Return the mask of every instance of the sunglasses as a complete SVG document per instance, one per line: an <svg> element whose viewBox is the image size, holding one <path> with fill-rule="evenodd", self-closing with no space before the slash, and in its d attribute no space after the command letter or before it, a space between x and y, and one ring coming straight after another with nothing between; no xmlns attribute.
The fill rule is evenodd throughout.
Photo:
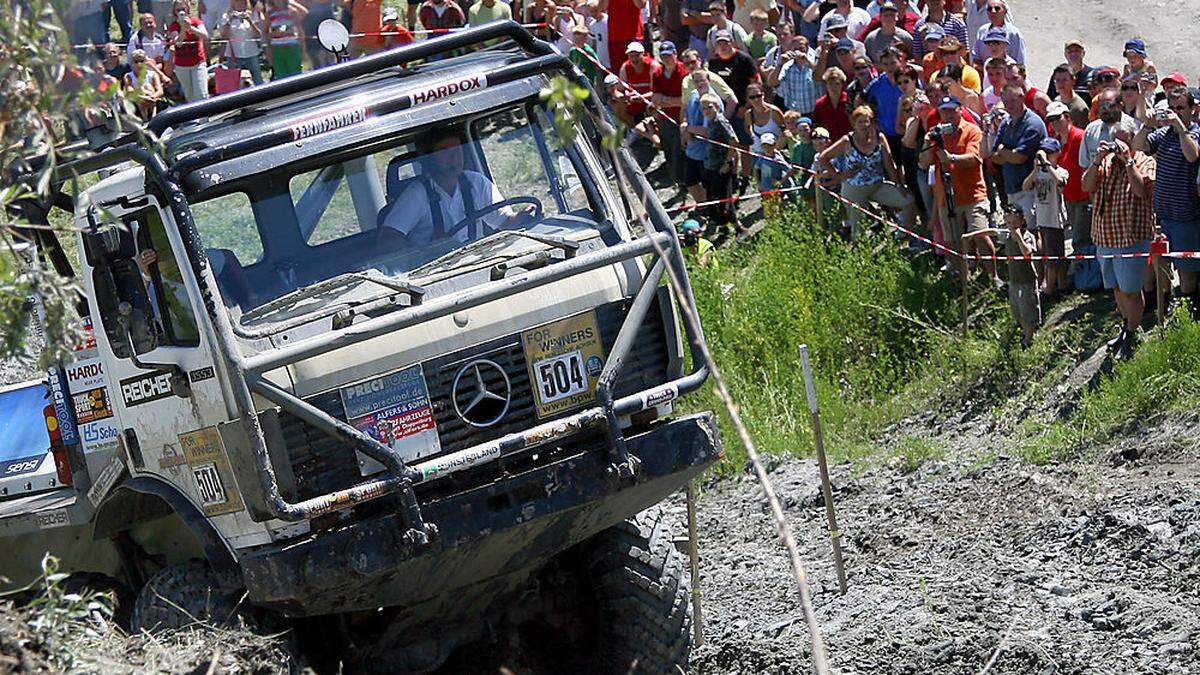
<svg viewBox="0 0 1200 675"><path fill-rule="evenodd" d="M1131 91L1136 92L1140 90L1137 85L1121 85L1121 91Z"/></svg>
<svg viewBox="0 0 1200 675"><path fill-rule="evenodd" d="M752 100L757 99L761 99L763 98L763 94L752 94L747 96L747 98Z"/></svg>
<svg viewBox="0 0 1200 675"><path fill-rule="evenodd" d="M1116 80L1118 76L1114 74L1104 74L1106 75L1101 75L1096 78L1098 82L1111 82Z"/></svg>
<svg viewBox="0 0 1200 675"><path fill-rule="evenodd" d="M988 13L1000 13L1006 10L1002 7L989 7L987 10Z"/></svg>
<svg viewBox="0 0 1200 675"><path fill-rule="evenodd" d="M868 65L859 65L854 67L856 71L861 71L870 70L870 66Z"/></svg>

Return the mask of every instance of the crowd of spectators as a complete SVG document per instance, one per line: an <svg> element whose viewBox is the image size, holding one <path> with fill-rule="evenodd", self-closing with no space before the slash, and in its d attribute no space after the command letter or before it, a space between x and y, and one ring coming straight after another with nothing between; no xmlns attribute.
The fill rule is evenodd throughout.
<svg viewBox="0 0 1200 675"><path fill-rule="evenodd" d="M513 18L525 23L564 53L593 84L615 119L627 128L625 143L648 143L663 154L669 180L692 202L725 201L694 212L709 234L748 231L728 197L781 189L823 211L823 221L855 240L879 228L879 213L955 252L977 253L985 259L970 266L947 254L947 274L980 274L999 289L1007 288L1015 317L1031 339L1044 305L1075 289L1112 288L1123 322L1113 348L1129 352L1145 309L1152 273L1143 255L1161 233L1174 251L1200 251L1198 92L1179 71L1162 77L1143 38L1124 42L1124 64L1092 65L1081 40L1066 41L1061 64L1037 64L1053 72L1044 90L1029 81L1025 33L1005 0L409 0L403 7L380 0L199 0L72 0L68 14L74 44L97 44L104 71L121 82L143 117L174 101L190 100L325 65L330 59L313 38L320 20L338 18L352 31L352 55L368 54L448 29ZM1175 284L1194 314L1200 307L1197 283L1200 260L1174 259ZM1007 254L1099 254L1090 261L1013 262L1006 271L986 257ZM817 197L817 188L839 194L845 203ZM116 21L121 41L108 33Z"/></svg>

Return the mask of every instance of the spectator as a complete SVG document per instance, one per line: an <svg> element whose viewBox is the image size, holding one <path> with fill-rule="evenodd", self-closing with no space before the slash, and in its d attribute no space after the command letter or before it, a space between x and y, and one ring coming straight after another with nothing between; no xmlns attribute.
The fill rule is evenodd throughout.
<svg viewBox="0 0 1200 675"><path fill-rule="evenodd" d="M815 104L813 114L813 121L815 126L824 129L831 137L835 135L839 139L851 132L852 128L850 120L850 99L845 87L846 76L840 68L833 67L825 70L824 81L826 93L818 98Z"/></svg>
<svg viewBox="0 0 1200 675"><path fill-rule="evenodd" d="M1030 85L1027 79L1026 66L1022 63L1009 64L1007 80L1020 86L1024 92L1026 106L1034 110L1036 114L1044 119L1046 107L1050 104L1050 98L1043 92Z"/></svg>
<svg viewBox="0 0 1200 675"><path fill-rule="evenodd" d="M846 85L846 91L851 99L851 104L855 106L866 103L866 91L876 78L876 72L867 57L856 57L852 63L852 80Z"/></svg>
<svg viewBox="0 0 1200 675"><path fill-rule="evenodd" d="M937 114L942 125L927 134L924 140L925 151L921 154L920 165L924 169L933 166L934 183L932 189L945 243L954 251L990 256L995 252L992 240L987 237L974 237L964 240L965 235L981 232L989 227L987 187L984 180L982 151L983 135L980 128L963 117L961 101L947 94L937 102ZM995 283L998 279L994 263L985 262L985 268ZM946 193L944 177L948 173L950 180L950 195ZM966 273L965 265L960 265L960 273Z"/></svg>
<svg viewBox="0 0 1200 675"><path fill-rule="evenodd" d="M136 105L139 117L146 122L155 114L158 102L163 96L164 92L162 79L157 69L151 66L146 53L142 50L134 50L130 55L131 70L125 75L123 83L128 96Z"/></svg>
<svg viewBox="0 0 1200 675"><path fill-rule="evenodd" d="M1122 73L1124 79L1131 79L1136 76L1151 74L1157 79L1157 69L1153 62L1149 61L1145 42L1139 37L1126 42L1124 46L1124 55L1127 60Z"/></svg>
<svg viewBox="0 0 1200 675"><path fill-rule="evenodd" d="M834 14L827 23L827 30L822 39L822 46L828 45L832 49L842 52L849 44L853 49L853 57L866 57L866 46L851 35L847 21L840 15Z"/></svg>
<svg viewBox="0 0 1200 675"><path fill-rule="evenodd" d="M985 87L982 97L985 110L992 110L1001 103L1000 95L1003 88L1008 82L1008 62L1002 58L991 58L987 63L984 70L986 80L989 84Z"/></svg>
<svg viewBox="0 0 1200 675"><path fill-rule="evenodd" d="M590 0L587 4L588 13L587 22L592 46L596 51L602 65L607 69L611 69L612 65L608 45L609 41L608 16L600 7L598 0Z"/></svg>
<svg viewBox="0 0 1200 675"><path fill-rule="evenodd" d="M977 61L982 62L988 58L986 46L980 43L997 40L996 35L1000 34L1004 36L1008 55L1020 64L1025 62L1024 40L1020 32L1012 21L1008 20L1008 10L1006 0L988 0L987 8L989 24L978 28L974 52Z"/></svg>
<svg viewBox="0 0 1200 675"><path fill-rule="evenodd" d="M968 43L967 27L963 20L951 12L946 11L944 0L926 0L926 15L916 23L913 45L914 58L919 60L925 56L930 33L936 35L940 33L938 40L948 37L954 37L964 49Z"/></svg>
<svg viewBox="0 0 1200 675"><path fill-rule="evenodd" d="M420 5L417 12L418 18L424 29L437 33L461 28L466 25L466 17L460 5L454 0L424 0ZM427 60L432 60L449 57L451 54L427 57ZM552 21L552 17L548 17L547 22Z"/></svg>
<svg viewBox="0 0 1200 675"><path fill-rule="evenodd" d="M759 137L761 157L756 158L756 169L758 176L758 191L763 192L771 190L784 189L792 186L789 179L790 171L790 163L788 158L778 147L778 138L776 134L767 131Z"/></svg>
<svg viewBox="0 0 1200 675"><path fill-rule="evenodd" d="M642 12L648 0L598 0L598 10L608 15L607 33L610 68L615 71L619 70L626 57L625 47L631 42L642 40L644 27Z"/></svg>
<svg viewBox="0 0 1200 675"><path fill-rule="evenodd" d="M1095 101L1098 117L1087 125L1082 143L1079 150L1079 164L1085 170L1090 167L1101 144L1112 139L1112 133L1115 126L1127 118L1128 124L1136 129L1136 121L1123 113L1120 106L1118 91L1110 89L1100 92Z"/></svg>
<svg viewBox="0 0 1200 675"><path fill-rule="evenodd" d="M410 44L414 41L414 37L406 26L400 23L398 10L394 8L387 8L382 11L380 32L381 44L381 49L386 50L400 46Z"/></svg>
<svg viewBox="0 0 1200 675"><path fill-rule="evenodd" d="M730 117L735 112L737 105L737 98L731 88L720 76L707 71L699 56L699 51L692 49L683 51L680 61L690 74L683 79L682 90L682 100L690 100L692 92L695 90L692 75L699 71L704 71L707 85L723 100L726 116Z"/></svg>
<svg viewBox="0 0 1200 675"><path fill-rule="evenodd" d="M784 107L788 110L797 112L803 115L811 115L821 91L814 79L807 39L803 36L797 36L792 38L789 50L783 54L779 64L774 67L767 75L767 82L770 87L774 88L782 99Z"/></svg>
<svg viewBox="0 0 1200 675"><path fill-rule="evenodd" d="M832 144L829 131L822 127L814 127L813 132L813 146L815 157L807 175L808 185L812 187L815 201L817 191L823 191L828 194L821 195L822 206L820 216L831 230L839 231L843 213L842 202L831 195L837 194L840 188L840 181L837 167L841 167L841 158L836 158L828 165L821 161L821 156Z"/></svg>
<svg viewBox="0 0 1200 675"><path fill-rule="evenodd" d="M174 9L176 14L175 21L167 27L167 41L174 49L174 76L178 81L186 102L205 99L209 97L208 84L207 59L205 47L209 37L205 26L198 18L190 16L188 0L175 0Z"/></svg>
<svg viewBox="0 0 1200 675"><path fill-rule="evenodd" d="M254 84L262 84L261 52L262 34L260 28L263 18L251 8L247 0L231 0L228 11L221 18L218 27L220 37L227 42L227 48L236 69L248 71Z"/></svg>
<svg viewBox="0 0 1200 675"><path fill-rule="evenodd" d="M1089 83L1092 99L1091 119L1096 119L1098 115L1098 98L1103 91L1110 90L1119 96L1120 76L1120 71L1110 66L1102 65L1093 70Z"/></svg>
<svg viewBox="0 0 1200 675"><path fill-rule="evenodd" d="M1010 82L1004 86L1001 95L1004 108L1008 114L1008 119L1001 125L991 156L993 163L1000 165L1004 188L1009 204L1015 204L1024 210L1026 223L1036 222L1033 212L1033 194L1023 188L1025 179L1033 170L1036 153L1047 133L1044 122L1034 111L1025 105L1025 95L1020 85Z"/></svg>
<svg viewBox="0 0 1200 675"><path fill-rule="evenodd" d="M901 130L896 128L897 114L900 100L904 93L899 84L899 54L895 47L888 47L882 54L879 62L880 72L864 92L864 98L875 109L877 121L880 129L887 138L894 156L899 154Z"/></svg>
<svg viewBox="0 0 1200 675"><path fill-rule="evenodd" d="M652 78L651 99L654 104L669 120L658 124L663 154L671 181L676 185L683 186L683 171L680 133L678 124L681 120L682 108L682 83L688 72L676 56L676 44L665 40L659 43L659 66Z"/></svg>
<svg viewBox="0 0 1200 675"><path fill-rule="evenodd" d="M788 153L789 160L793 167L793 174L800 170L795 167L810 168L816 155L812 136L813 128L811 119L793 111L785 113L785 130L791 139L791 146ZM810 188L801 191L802 195L809 199L813 193ZM799 178L801 183L807 183L808 176L801 171Z"/></svg>
<svg viewBox="0 0 1200 675"><path fill-rule="evenodd" d="M204 23L206 29L210 35L217 35L221 18L228 12L230 5L230 0L198 0L197 12Z"/></svg>
<svg viewBox="0 0 1200 675"><path fill-rule="evenodd" d="M832 36L845 30L844 29L834 31L819 47L816 64L814 68L814 80L819 81L823 80L825 69L831 66L835 66L843 70L843 73L853 73L855 59L859 57L865 58L865 47L851 39L843 37L834 40Z"/></svg>
<svg viewBox="0 0 1200 675"><path fill-rule="evenodd" d="M1004 209L1005 234L1005 255L1009 257L1008 263L1009 275L1008 297L1011 316L1021 329L1021 346L1028 349L1031 345L1033 337L1042 319L1037 275L1032 256L1036 249L1035 237L1029 230L1024 211L1010 204Z"/></svg>
<svg viewBox="0 0 1200 675"><path fill-rule="evenodd" d="M779 40L775 34L767 30L768 24L768 13L760 8L750 12L750 23L753 31L746 38L746 50L749 55L761 64L770 50L777 46Z"/></svg>
<svg viewBox="0 0 1200 675"><path fill-rule="evenodd" d="M835 142L819 156L825 170L834 170L834 158L845 157L842 170L838 171L837 177L841 183L841 196L861 208L848 208L847 223L851 240L857 240L860 235L859 224L864 210L874 203L901 210L903 226L911 230L915 219L914 198L902 188L900 178L885 136L874 128L874 111L868 106L859 106L852 113L853 131Z"/></svg>
<svg viewBox="0 0 1200 675"><path fill-rule="evenodd" d="M705 117L701 98L711 93L709 73L702 69L696 69L689 76L694 88L689 94L683 112L684 118L680 126L681 140L684 147L683 172L683 184L694 203L706 201L704 162L707 156L708 146L706 142Z"/></svg>
<svg viewBox="0 0 1200 675"><path fill-rule="evenodd" d="M646 102L652 93L653 81L660 68L657 63L646 55L645 48L641 42L634 41L627 44L625 60L618 72L618 77L639 95L631 96L627 106L627 112L632 119L639 122L644 118L647 107ZM652 137L653 133L649 127L643 127L647 132L646 137ZM626 139L627 144L633 138L627 134Z"/></svg>
<svg viewBox="0 0 1200 675"><path fill-rule="evenodd" d="M1108 345L1121 357L1131 356L1145 306L1142 290L1147 278L1148 266L1144 258L1122 258L1117 256L1130 253L1147 254L1154 235L1154 214L1152 205L1156 168L1154 158L1130 147L1135 128L1131 121L1122 119L1116 126L1113 139L1100 146L1093 162L1083 175L1083 187L1094 196L1092 233L1097 249L1104 286L1113 290L1116 303L1123 320L1119 333Z"/></svg>
<svg viewBox="0 0 1200 675"><path fill-rule="evenodd" d="M709 60L708 70L718 75L729 85L737 99L737 106L732 117L728 120L731 124L739 142L745 147L751 145L752 139L748 133L745 118L745 112L748 105L747 92L750 84L758 81L758 73L756 64L747 54L735 48L730 34L724 31L717 34L715 55ZM742 171L737 182L738 194L744 192L752 166L751 155L742 154Z"/></svg>
<svg viewBox="0 0 1200 675"><path fill-rule="evenodd" d="M1053 90L1051 95L1052 99L1062 103L1067 110L1073 124L1081 129L1087 126L1090 120L1090 108L1084 97L1075 91L1076 77L1072 72L1070 64L1064 63L1056 67L1052 75L1051 81Z"/></svg>
<svg viewBox="0 0 1200 675"><path fill-rule="evenodd" d="M290 0L287 4L292 5L292 10L298 18L297 29L297 35L301 36L303 52L307 55L312 68L318 68L333 62L333 55L325 50L321 45L319 40L314 39L304 40L304 36L317 36L317 30L320 23L326 19L334 18L335 10L335 0ZM299 72L301 68L297 67L294 72L289 70L288 74Z"/></svg>
<svg viewBox="0 0 1200 675"><path fill-rule="evenodd" d="M163 36L157 32L157 21L154 15L150 13L144 13L139 16L139 29L130 39L127 46L127 53L130 54L139 49L146 53L148 61L154 64L156 68L163 62L167 48L167 43Z"/></svg>
<svg viewBox="0 0 1200 675"><path fill-rule="evenodd" d="M707 39L709 31L714 23L714 19L709 10L710 0L681 0L681 13L682 23L688 28L689 34L688 46L699 53L701 60L708 59Z"/></svg>
<svg viewBox="0 0 1200 675"><path fill-rule="evenodd" d="M763 87L758 83L750 83L747 88L747 106L744 117L745 131L752 140L751 151L756 154L762 154L761 138L764 134L771 133L777 139L783 134L784 126L783 112L777 107L766 101Z"/></svg>
<svg viewBox="0 0 1200 675"><path fill-rule="evenodd" d="M736 162L735 135L733 126L723 115L721 99L711 92L701 97L701 105L705 120L704 125L704 137L706 141L706 153L704 161L704 180L707 200L725 200L731 196L731 181L735 173ZM736 211L732 203L719 203L710 208L715 228L726 226L733 227L741 238L747 232L737 220Z"/></svg>
<svg viewBox="0 0 1200 675"><path fill-rule="evenodd" d="M572 31L575 25L583 22L583 18L574 11L570 5L565 3L556 5L553 16L548 27L552 37L551 42L560 52L565 54L569 52L573 46ZM502 2L498 4L506 4Z"/></svg>
<svg viewBox="0 0 1200 675"><path fill-rule="evenodd" d="M1002 31L998 30L989 30L982 40L977 42L977 48L981 49L985 58L976 61L976 65L985 65L993 59L999 58L1004 60L1006 64L1011 64L1016 62L1009 54L1008 49L1010 44L1008 36ZM994 84L989 80L984 82L985 87Z"/></svg>
<svg viewBox="0 0 1200 675"><path fill-rule="evenodd" d="M771 70L782 63L784 54L790 50L796 33L789 23L781 23L776 28L776 38L774 46L768 49L760 64L760 74L765 79Z"/></svg>
<svg viewBox="0 0 1200 675"><path fill-rule="evenodd" d="M587 26L581 23L573 28L571 33L573 44L568 53L568 60L575 65L584 76L598 89L602 85L604 72L598 65L599 59L596 52L589 42L590 35ZM476 7L472 7L472 13ZM505 4L501 2L497 4Z"/></svg>
<svg viewBox="0 0 1200 675"><path fill-rule="evenodd" d="M913 38L911 34L898 26L899 8L893 0L886 0L880 6L879 18L881 23L880 27L870 32L863 41L868 57L873 61L879 63L884 50L898 43L905 43L911 50L913 46Z"/></svg>
<svg viewBox="0 0 1200 675"><path fill-rule="evenodd" d="M965 46L951 35L942 40L933 56L935 56L936 71L931 74L925 69L927 82L941 77L941 69L951 66L957 66L962 75L955 79L978 95L983 91L982 79L978 70L967 62L965 55ZM926 55L926 60L932 55Z"/></svg>
<svg viewBox="0 0 1200 675"><path fill-rule="evenodd" d="M785 17L782 22L796 27L799 33L807 38L811 44L817 44L820 32L820 17L819 10L823 0L784 0L784 4L789 10L789 16ZM814 5L818 6L812 19L807 19L806 14L809 8Z"/></svg>
<svg viewBox="0 0 1200 675"><path fill-rule="evenodd" d="M306 15L304 6L290 0L269 0L270 4L266 15L267 25L267 42L272 70L272 80L278 80L299 73L302 67L302 49L300 43L303 37L302 28L304 19Z"/></svg>
<svg viewBox="0 0 1200 675"><path fill-rule="evenodd" d="M1062 145L1055 137L1045 137L1035 157L1035 170L1023 181L1023 189L1033 193L1034 211L1036 219L1034 224L1040 243L1038 248L1042 255L1057 257L1065 256L1063 189L1068 181L1068 172L1058 166ZM1044 289L1049 303L1056 302L1060 292L1067 292L1066 264L1064 260L1050 260L1045 263Z"/></svg>
<svg viewBox="0 0 1200 675"><path fill-rule="evenodd" d="M1193 93L1186 88L1176 88L1167 98L1169 110L1140 129L1134 144L1137 149L1152 152L1155 163L1153 202L1155 212L1169 241L1172 251L1200 251L1200 197L1196 189L1200 152L1200 128L1195 115L1196 103ZM1190 310L1193 317L1200 318L1200 294L1197 287L1200 259L1174 259L1173 263L1179 277L1181 295L1190 298Z"/></svg>
<svg viewBox="0 0 1200 675"><path fill-rule="evenodd" d="M747 49L746 43L748 35L743 27L727 18L724 0L713 0L709 7L709 12L715 22L710 28L706 38L706 52L711 60L716 51L716 44L717 36L721 34L729 34L736 49L745 53ZM757 70L757 62L755 64Z"/></svg>
<svg viewBox="0 0 1200 675"><path fill-rule="evenodd" d="M1068 72L1073 76L1075 92L1084 99L1086 103L1090 103L1090 96L1088 92L1088 82L1094 69L1083 62L1087 51L1081 40L1074 39L1065 43L1064 52ZM1051 82L1048 86L1048 92L1053 100L1059 97L1059 89L1052 74Z"/></svg>
<svg viewBox="0 0 1200 675"><path fill-rule="evenodd" d="M713 258L715 248L711 241L704 237L700 224L697 220L690 218L682 222L680 238L683 251L701 267L708 267L711 263L715 268L716 262Z"/></svg>
<svg viewBox="0 0 1200 675"><path fill-rule="evenodd" d="M1123 81L1119 87L1121 106L1123 112L1128 115L1137 119L1141 122L1141 118L1145 113L1145 98L1142 94L1142 83L1137 79L1130 78ZM1142 116L1139 116L1139 103L1142 108Z"/></svg>
<svg viewBox="0 0 1200 675"><path fill-rule="evenodd" d="M956 97L962 102L965 112L969 112L973 122L977 122L986 112L982 96L975 90L964 86L962 79L965 74L964 67L957 63L946 64L937 74L937 82L941 84L948 94Z"/></svg>
<svg viewBox="0 0 1200 675"><path fill-rule="evenodd" d="M1161 84L1162 90L1155 95L1155 101L1156 107L1165 101L1172 91L1179 88L1188 88L1188 82L1186 77L1182 72L1174 71L1167 76L1161 79Z"/></svg>
<svg viewBox="0 0 1200 675"><path fill-rule="evenodd" d="M1083 171L1079 163L1079 149L1083 141L1084 133L1082 128L1075 125L1067 108L1061 101L1054 101L1047 108L1047 121L1050 133L1059 140L1061 147L1059 159L1059 167L1067 171L1068 178L1062 192L1066 217L1065 222L1071 233L1073 250L1078 252L1086 246L1091 246L1091 215L1089 197L1082 187L1081 182Z"/></svg>
<svg viewBox="0 0 1200 675"><path fill-rule="evenodd" d="M119 83L124 81L124 77L130 70L130 66L121 60L121 51L117 44L109 42L103 46L103 53L104 57L101 63L106 75L113 78Z"/></svg>
<svg viewBox="0 0 1200 675"><path fill-rule="evenodd" d="M871 21L872 17L863 9L853 6L850 0L836 0L836 7L828 11L821 19L821 27L819 35L819 39L823 38L829 34L831 21L835 15L839 17L838 23L845 22L847 26L847 35L852 36L858 36L861 32ZM805 20L813 20L819 12L821 5L809 6L804 15Z"/></svg>
<svg viewBox="0 0 1200 675"><path fill-rule="evenodd" d="M380 34L382 29L382 0L342 0L346 5L345 11L349 13L350 21L350 32L353 36L349 48L350 57L356 57L377 52L381 49L383 41Z"/></svg>

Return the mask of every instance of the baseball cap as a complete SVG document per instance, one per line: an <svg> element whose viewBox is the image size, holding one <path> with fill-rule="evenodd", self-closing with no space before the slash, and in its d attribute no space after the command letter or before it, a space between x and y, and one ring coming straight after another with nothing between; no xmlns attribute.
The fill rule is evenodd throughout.
<svg viewBox="0 0 1200 675"><path fill-rule="evenodd" d="M715 42L726 41L732 41L732 33L728 30L723 29L716 31L714 39Z"/></svg>
<svg viewBox="0 0 1200 675"><path fill-rule="evenodd" d="M389 21L397 21L399 18L399 14L397 9L389 7L383 10L381 17L382 21L386 22Z"/></svg>
<svg viewBox="0 0 1200 675"><path fill-rule="evenodd" d="M1069 109L1065 104L1060 101L1052 101L1047 107L1045 113L1047 118L1055 117L1067 114L1069 113Z"/></svg>
<svg viewBox="0 0 1200 675"><path fill-rule="evenodd" d="M1169 81L1174 82L1182 86L1188 86L1188 82L1186 76L1182 73L1178 71L1174 71L1160 80L1163 84Z"/></svg>
<svg viewBox="0 0 1200 675"><path fill-rule="evenodd" d="M644 45L640 42L636 41L631 41L627 46L625 50L627 54L632 53L644 53L645 49Z"/></svg>
<svg viewBox="0 0 1200 675"><path fill-rule="evenodd" d="M617 75L611 73L606 75L602 83L606 86L615 86L619 84L619 79Z"/></svg>
<svg viewBox="0 0 1200 675"><path fill-rule="evenodd" d="M813 121L810 117L806 116L802 116L797 119L797 124L807 124L811 125Z"/></svg>
<svg viewBox="0 0 1200 675"><path fill-rule="evenodd" d="M829 131L825 128L819 126L813 129L812 134L813 138L821 138L828 139L831 137Z"/></svg>
<svg viewBox="0 0 1200 675"><path fill-rule="evenodd" d="M1132 52L1143 57L1147 56L1148 54L1144 40L1137 38L1127 41L1124 46L1123 54L1124 53Z"/></svg>
<svg viewBox="0 0 1200 675"><path fill-rule="evenodd" d="M1098 80L1105 77L1119 78L1121 74L1116 68L1106 65L1102 65L1093 70L1090 79L1093 80Z"/></svg>
<svg viewBox="0 0 1200 675"><path fill-rule="evenodd" d="M658 52L660 55L667 54L676 54L677 50L676 45L672 42L668 40L665 40L659 43Z"/></svg>
<svg viewBox="0 0 1200 675"><path fill-rule="evenodd" d="M846 37L843 37L837 41L835 49L838 51L855 51L856 45L855 47L854 41Z"/></svg>
<svg viewBox="0 0 1200 675"><path fill-rule="evenodd" d="M760 137L760 143L768 145L773 145L777 142L777 138L775 134L771 132L764 132Z"/></svg>
<svg viewBox="0 0 1200 675"><path fill-rule="evenodd" d="M986 43L991 42L1001 42L1007 45L1010 41L1007 32L1002 28L998 27L994 27L989 29L986 33L983 41Z"/></svg>
<svg viewBox="0 0 1200 675"><path fill-rule="evenodd" d="M937 106L939 110L946 109L959 108L961 104L960 100L955 95L949 95L941 97Z"/></svg>
<svg viewBox="0 0 1200 675"><path fill-rule="evenodd" d="M848 23L845 17L842 14L832 13L826 21L826 30L830 31L842 28L848 28Z"/></svg>
<svg viewBox="0 0 1200 675"><path fill-rule="evenodd" d="M1075 39L1071 39L1066 42L1064 46L1064 50L1073 47L1078 47L1085 50L1085 46L1081 39Z"/></svg>
<svg viewBox="0 0 1200 675"><path fill-rule="evenodd" d="M590 32L586 24L580 22L575 24L572 28L572 32L576 34L589 34Z"/></svg>
<svg viewBox="0 0 1200 675"><path fill-rule="evenodd" d="M879 4L879 12L888 11L899 11L898 5L892 0L883 0L885 1Z"/></svg>
<svg viewBox="0 0 1200 675"><path fill-rule="evenodd" d="M701 225L697 220L689 218L682 223L681 228L683 232L701 232Z"/></svg>
<svg viewBox="0 0 1200 675"><path fill-rule="evenodd" d="M1057 138L1047 137L1041 140L1040 145L1040 149L1048 153L1060 152L1061 148L1061 143Z"/></svg>
<svg viewBox="0 0 1200 675"><path fill-rule="evenodd" d="M940 41L947 36L943 28L937 24L927 24L924 40L936 40Z"/></svg>

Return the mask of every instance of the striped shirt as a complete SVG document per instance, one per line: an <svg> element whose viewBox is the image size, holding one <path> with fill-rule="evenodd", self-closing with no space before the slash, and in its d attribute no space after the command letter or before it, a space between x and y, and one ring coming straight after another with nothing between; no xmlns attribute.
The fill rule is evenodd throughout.
<svg viewBox="0 0 1200 675"><path fill-rule="evenodd" d="M968 45L967 30L966 24L957 16L945 11L943 19L939 24L943 29L946 35L954 37L963 45ZM921 18L915 26L916 33L912 44L914 56L913 61L920 61L926 52L924 43L925 37L925 27L928 22L926 18Z"/></svg>
<svg viewBox="0 0 1200 675"><path fill-rule="evenodd" d="M1195 190L1199 163L1188 162L1182 152L1180 138L1173 127L1161 127L1151 133L1147 139L1148 145L1155 158L1157 166L1154 199L1155 213L1164 220L1177 221L1200 221L1200 198ZM1200 125L1193 123L1187 132L1188 136L1200 142Z"/></svg>
<svg viewBox="0 0 1200 675"><path fill-rule="evenodd" d="M823 87L814 81L812 68L806 63L798 64L795 60L784 64L780 72L777 91L783 98L787 108L807 115L813 111L817 98L821 95Z"/></svg>
<svg viewBox="0 0 1200 675"><path fill-rule="evenodd" d="M1134 195L1124 162L1114 154L1107 154L1097 167L1099 182L1094 193L1092 236L1096 246L1113 247L1125 247L1153 239L1154 235L1154 214L1151 197L1141 198ZM1133 158L1137 172L1153 181L1156 169L1155 158L1138 151Z"/></svg>

